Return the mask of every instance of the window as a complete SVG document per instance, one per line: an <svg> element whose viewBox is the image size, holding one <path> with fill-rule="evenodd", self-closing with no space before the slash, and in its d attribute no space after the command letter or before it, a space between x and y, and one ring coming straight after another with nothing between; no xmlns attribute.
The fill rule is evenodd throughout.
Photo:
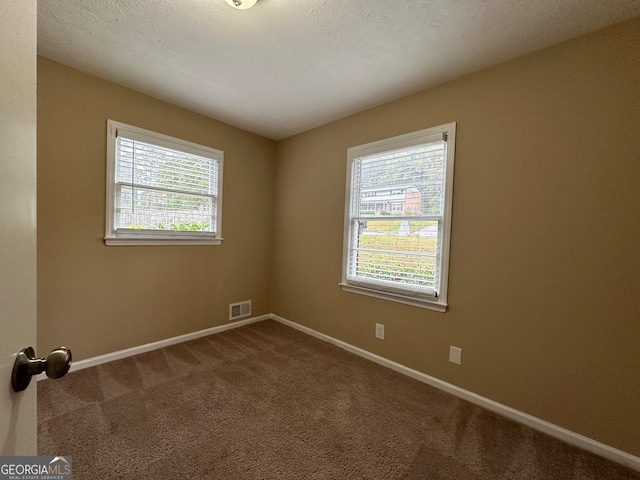
<svg viewBox="0 0 640 480"><path fill-rule="evenodd" d="M375 210L376 206L374 203L363 203L361 209L361 213L363 213L367 211L372 213Z"/></svg>
<svg viewBox="0 0 640 480"><path fill-rule="evenodd" d="M221 243L221 217L223 152L218 150L109 120L107 127L107 203L105 244L110 245L186 245L193 244L215 245Z"/></svg>
<svg viewBox="0 0 640 480"><path fill-rule="evenodd" d="M379 141L348 149L347 188L345 212L345 229L342 288L347 291L400 302L444 312L447 306L447 290L452 199L455 133L455 122L445 125ZM406 193L406 204L403 211L401 204L391 203L391 212L377 208L373 211L360 208L365 192L395 193L400 190Z"/></svg>

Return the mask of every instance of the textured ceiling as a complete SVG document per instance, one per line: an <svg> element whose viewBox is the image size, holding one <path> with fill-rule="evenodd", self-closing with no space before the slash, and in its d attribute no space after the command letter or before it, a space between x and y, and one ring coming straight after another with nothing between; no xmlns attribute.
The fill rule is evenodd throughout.
<svg viewBox="0 0 640 480"><path fill-rule="evenodd" d="M242 11L231 8L224 0L38 0L38 53L43 56L253 132L277 140L446 81L635 16L640 15L640 0L260 0L254 8Z"/></svg>

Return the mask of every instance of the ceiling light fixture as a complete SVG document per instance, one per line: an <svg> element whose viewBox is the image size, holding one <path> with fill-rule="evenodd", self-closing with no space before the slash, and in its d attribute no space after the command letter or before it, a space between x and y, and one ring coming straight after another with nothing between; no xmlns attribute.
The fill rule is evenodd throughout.
<svg viewBox="0 0 640 480"><path fill-rule="evenodd" d="M225 0L227 4L228 4L237 9L246 9L250 8L256 4L258 0Z"/></svg>

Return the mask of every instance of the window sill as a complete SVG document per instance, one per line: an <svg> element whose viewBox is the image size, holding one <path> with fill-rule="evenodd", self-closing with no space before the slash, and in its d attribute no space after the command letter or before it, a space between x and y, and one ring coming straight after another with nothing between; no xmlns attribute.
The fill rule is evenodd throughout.
<svg viewBox="0 0 640 480"><path fill-rule="evenodd" d="M117 236L115 237L105 237L104 239L106 246L145 246L158 245L162 246L171 245L219 245L222 243L222 239L218 238L211 238L203 237L197 238L148 236L124 237Z"/></svg>
<svg viewBox="0 0 640 480"><path fill-rule="evenodd" d="M444 313L447 309L448 304L435 300L431 300L407 296L389 292L385 292L364 287L351 285L344 283L339 284L343 291L359 294L381 299L395 302Z"/></svg>

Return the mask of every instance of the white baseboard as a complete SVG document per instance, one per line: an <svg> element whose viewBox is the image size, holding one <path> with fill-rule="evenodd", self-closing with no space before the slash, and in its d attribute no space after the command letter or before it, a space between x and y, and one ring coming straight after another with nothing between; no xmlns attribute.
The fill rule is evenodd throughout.
<svg viewBox="0 0 640 480"><path fill-rule="evenodd" d="M71 372L91 367L143 353L214 334L272 318L270 314L260 316L238 321L186 334L151 343L146 344L78 361L72 362L70 370ZM36 377L39 381L46 378L44 372Z"/></svg>
<svg viewBox="0 0 640 480"><path fill-rule="evenodd" d="M523 412L512 408L418 371L397 363L375 354L286 319L271 313L270 318L281 323L342 348L348 351L451 394L522 424L561 440L567 443L633 469L640 472L640 457L638 457L554 424Z"/></svg>
<svg viewBox="0 0 640 480"><path fill-rule="evenodd" d="M264 315L230 323L143 345L82 360L73 363L69 371L75 371L195 339L266 320L271 319L337 346L343 349L463 399L539 431L559 439L567 443L638 471L640 471L640 458L595 440L479 395L372 353L274 314ZM46 378L44 373L37 376L37 381Z"/></svg>

